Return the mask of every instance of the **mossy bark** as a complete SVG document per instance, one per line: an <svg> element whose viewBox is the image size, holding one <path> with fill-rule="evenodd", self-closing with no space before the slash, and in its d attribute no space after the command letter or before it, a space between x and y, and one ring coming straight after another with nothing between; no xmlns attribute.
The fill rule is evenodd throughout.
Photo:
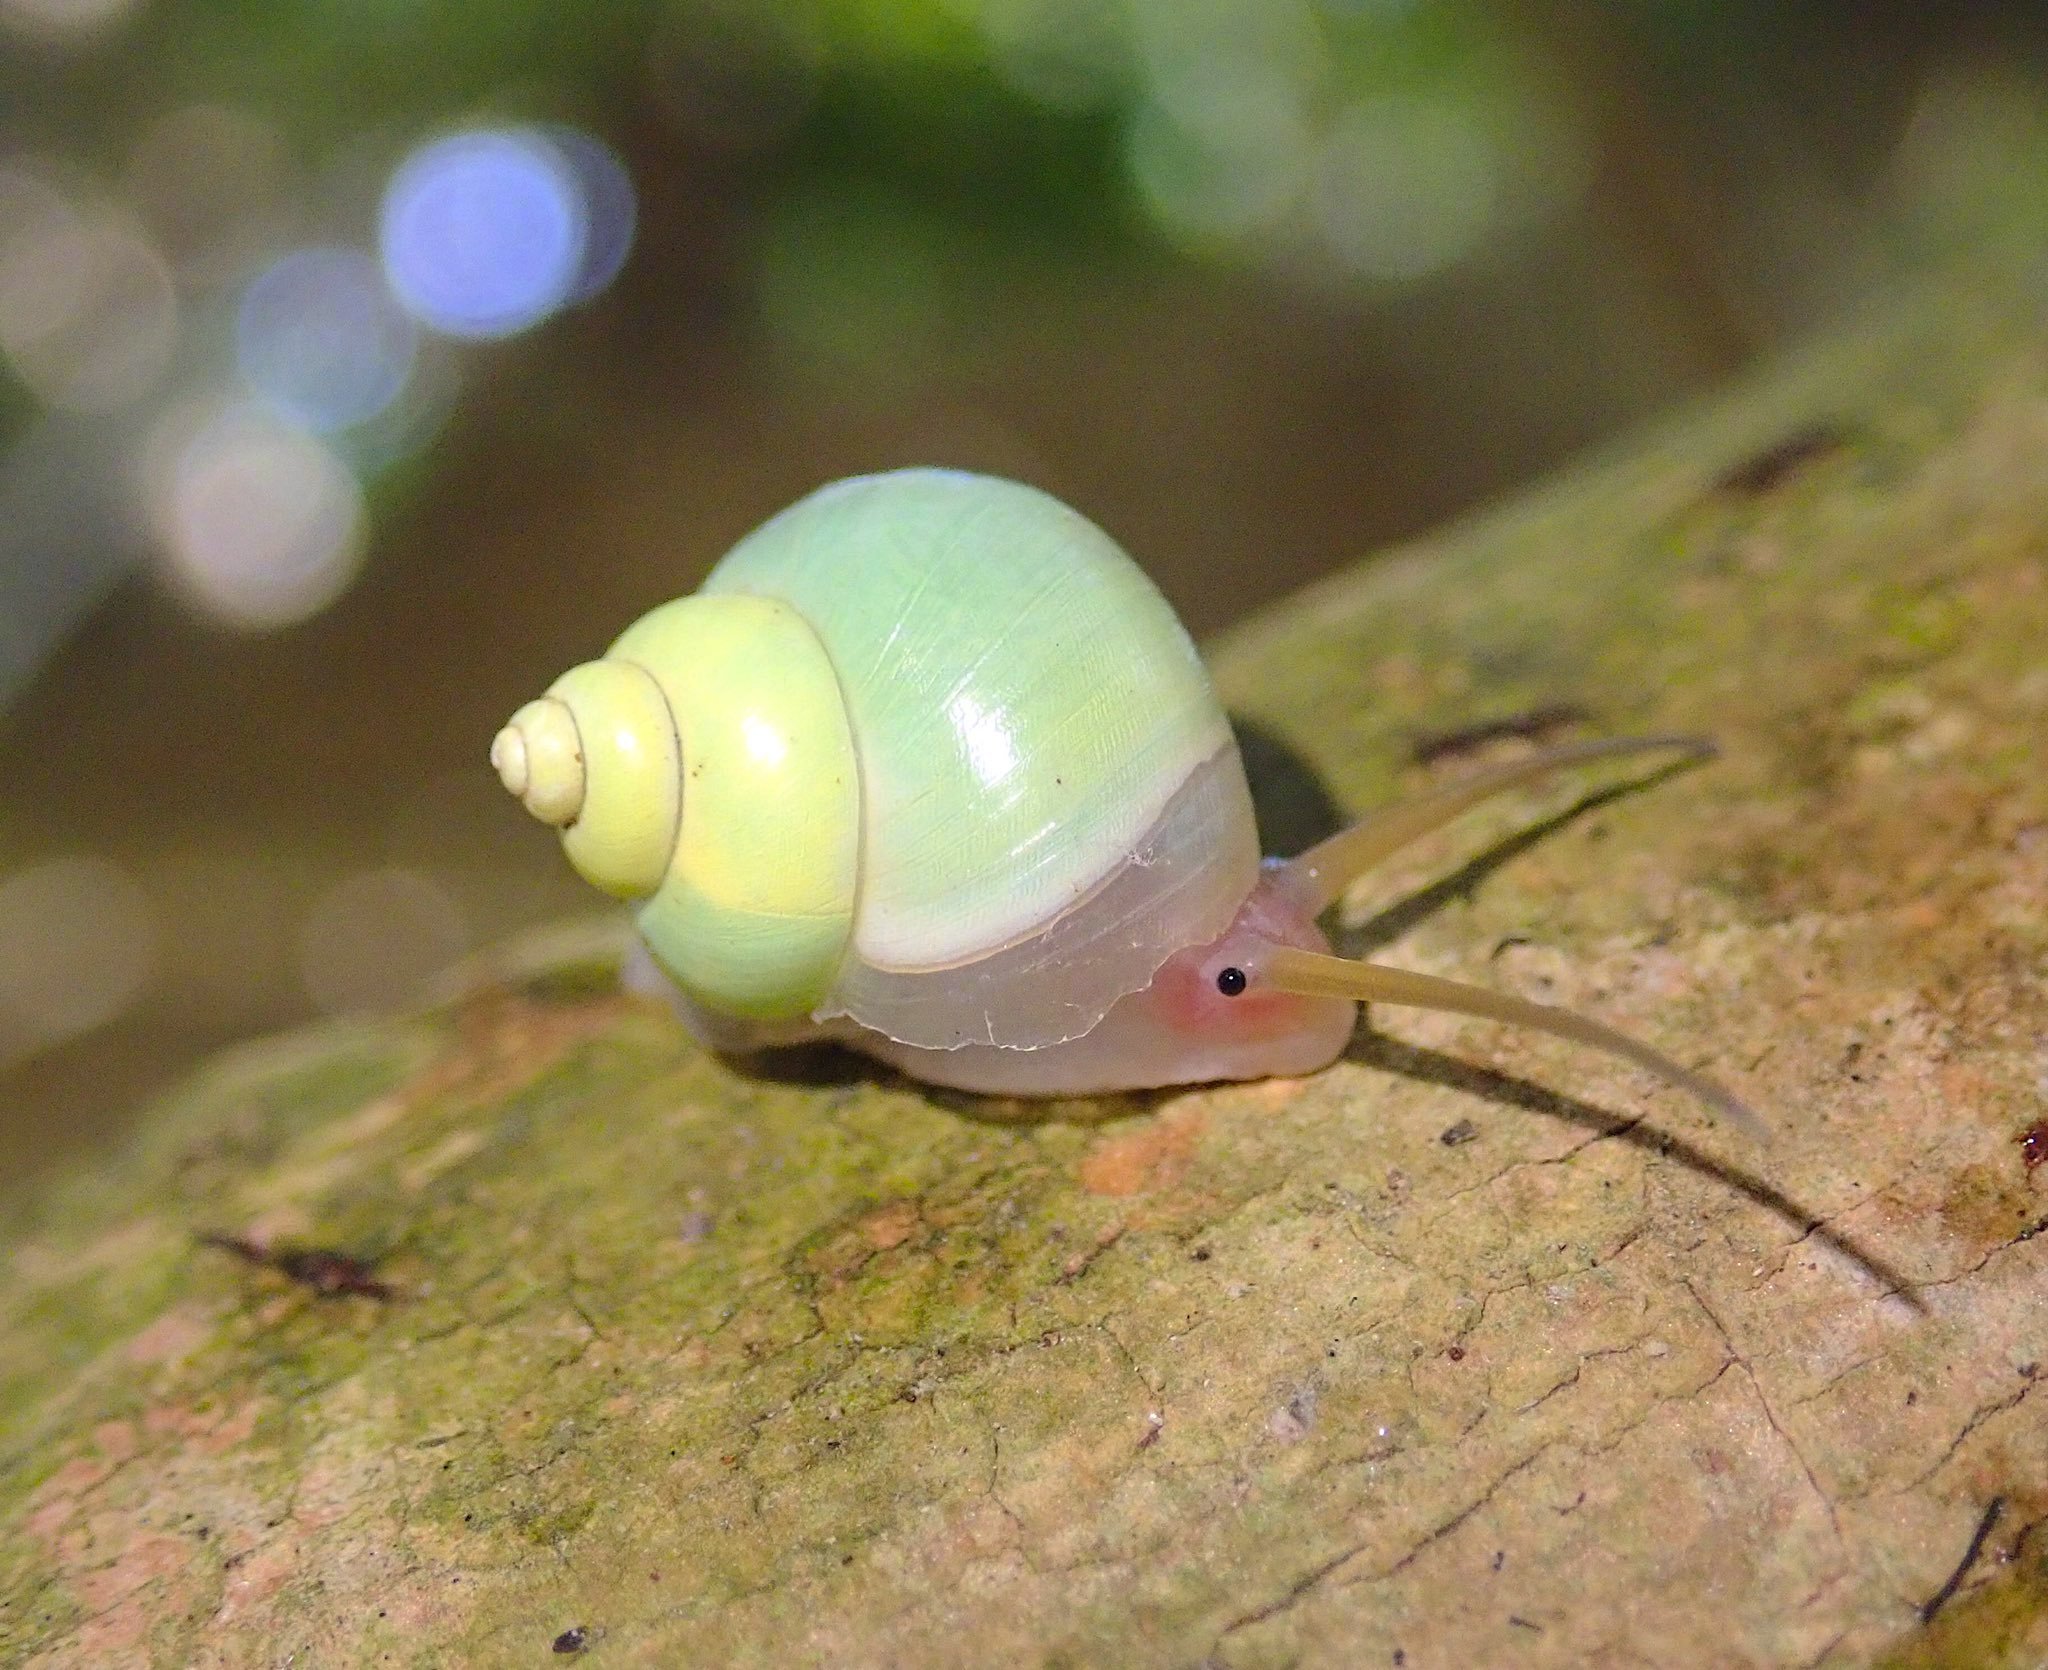
<svg viewBox="0 0 2048 1670"><path fill-rule="evenodd" d="M52 1178L9 1207L0 1300L0 1659L38 1665L499 1664L577 1650L613 1664L1690 1665L2034 1664L2047 1649L2048 1193L2030 1170L2048 1097L2048 354L2039 293L1983 278L1935 287L1736 396L1508 510L1325 585L1215 647L1225 699L1355 808L1470 765L1413 763L1415 739L1482 719L1568 704L1607 730L1710 730L1723 759L1625 792L1496 806L1347 904L1353 946L1590 1010L1719 1075L1767 1111L1781 1135L1763 1150L1606 1058L1444 1017L1377 1014L1345 1062L1318 1077L1044 1111L938 1095L830 1056L766 1077L697 1054L663 1013L616 996L602 966L567 955L497 972L431 1013L316 1030L226 1057L148 1115L130 1152ZM390 1293L331 1293L202 1241L207 1231L370 1258ZM1302 783L1261 773L1273 824L1314 820Z"/></svg>

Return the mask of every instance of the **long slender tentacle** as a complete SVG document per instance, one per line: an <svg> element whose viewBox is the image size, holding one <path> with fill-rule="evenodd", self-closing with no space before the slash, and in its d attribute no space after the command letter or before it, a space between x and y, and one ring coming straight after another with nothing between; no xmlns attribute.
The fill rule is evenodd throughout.
<svg viewBox="0 0 2048 1670"><path fill-rule="evenodd" d="M1406 844L1437 828L1484 799L1593 760L1653 751L1673 751L1696 758L1710 757L1717 751L1709 739L1682 734L1578 742L1544 750L1527 758L1441 786L1370 816L1332 835L1280 867L1289 894L1317 915L1359 878Z"/></svg>
<svg viewBox="0 0 2048 1670"><path fill-rule="evenodd" d="M1277 989L1308 996L1330 997L1458 1013L1537 1030L1611 1053L1645 1069L1699 1099L1758 1141L1768 1140L1768 1127L1752 1109L1719 1085L1627 1035L1578 1013L1440 977L1288 947L1263 947L1245 969L1252 978Z"/></svg>

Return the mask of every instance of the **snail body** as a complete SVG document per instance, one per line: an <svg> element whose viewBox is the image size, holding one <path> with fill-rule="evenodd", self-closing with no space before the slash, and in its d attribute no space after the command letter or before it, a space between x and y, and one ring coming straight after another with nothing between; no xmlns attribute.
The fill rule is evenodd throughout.
<svg viewBox="0 0 2048 1670"><path fill-rule="evenodd" d="M1440 1006L1545 1029L1624 1054L1723 1108L1747 1116L1727 1093L1596 1022L1494 993L1335 957L1315 920L1353 878L1399 844L1491 791L1582 759L1675 741L1581 744L1480 779L1341 833L1292 861L1262 863L1249 793L1233 735L1189 637L1160 593L1106 533L1054 498L1018 482L919 468L837 482L801 499L738 542L695 593L659 606L513 716L491 749L504 785L561 834L567 857L590 882L635 903L647 968L674 986L678 1008L708 1043L735 1052L832 1037L937 1084L1011 1094L1069 1094L1316 1071L1344 1051L1361 1000Z"/></svg>

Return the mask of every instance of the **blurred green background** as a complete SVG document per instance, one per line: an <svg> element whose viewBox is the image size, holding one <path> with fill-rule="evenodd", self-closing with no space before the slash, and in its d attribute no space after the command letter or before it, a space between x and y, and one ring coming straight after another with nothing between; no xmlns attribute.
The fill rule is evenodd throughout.
<svg viewBox="0 0 2048 1670"><path fill-rule="evenodd" d="M217 1044L308 1015L400 1004L471 947L592 903L549 841L496 786L483 754L502 717L651 604L688 588L739 533L826 478L920 461L1026 477L1107 524L1200 631L1518 483L1827 322L1898 273L1960 244L2035 238L2048 218L2048 34L2039 5L1857 5L1768 0L1270 0L404 0L0 0L0 1168L17 1177L72 1145L115 1137L140 1096Z"/></svg>

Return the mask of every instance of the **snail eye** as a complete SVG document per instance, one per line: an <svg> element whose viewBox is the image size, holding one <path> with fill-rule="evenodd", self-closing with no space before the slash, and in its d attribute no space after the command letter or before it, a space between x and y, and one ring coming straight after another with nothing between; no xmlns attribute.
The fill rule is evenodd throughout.
<svg viewBox="0 0 2048 1670"><path fill-rule="evenodd" d="M1234 966L1229 966L1221 970L1216 977L1216 987L1221 994L1227 997L1235 997L1245 991L1247 984L1247 977L1243 970Z"/></svg>

